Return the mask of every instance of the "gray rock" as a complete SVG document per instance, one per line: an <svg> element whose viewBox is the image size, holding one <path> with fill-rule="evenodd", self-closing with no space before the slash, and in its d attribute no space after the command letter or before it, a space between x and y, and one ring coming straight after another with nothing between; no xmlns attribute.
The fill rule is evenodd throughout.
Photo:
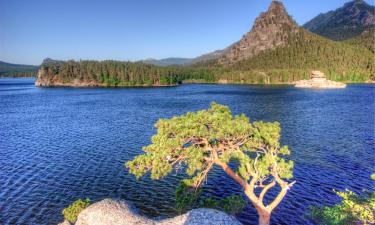
<svg viewBox="0 0 375 225"><path fill-rule="evenodd" d="M211 209L199 208L201 209L194 209L185 214L161 221L158 223L154 224L161 225L216 225L242 225L239 221L232 216L230 216L223 212L217 210Z"/></svg>
<svg viewBox="0 0 375 225"><path fill-rule="evenodd" d="M132 205L127 203L123 201L118 201L110 199L105 199L88 207L79 214L77 220L75 224L78 225L137 225L146 225L153 224L153 221L142 216L138 215L137 211Z"/></svg>
<svg viewBox="0 0 375 225"><path fill-rule="evenodd" d="M65 220L63 222L58 224L59 225L71 225L71 223L69 221Z"/></svg>
<svg viewBox="0 0 375 225"><path fill-rule="evenodd" d="M155 220L147 218L138 214L138 211L130 204L124 201L120 201L109 199L105 199L96 203L95 203L88 207L80 213L75 224L78 225L242 225L236 218L218 210L210 209L194 209L182 215L167 219L161 220Z"/></svg>

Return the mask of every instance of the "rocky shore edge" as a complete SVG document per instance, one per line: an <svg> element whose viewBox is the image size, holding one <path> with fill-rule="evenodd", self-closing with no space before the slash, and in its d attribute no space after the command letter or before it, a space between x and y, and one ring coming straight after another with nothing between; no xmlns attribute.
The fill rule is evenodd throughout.
<svg viewBox="0 0 375 225"><path fill-rule="evenodd" d="M242 225L236 218L218 210L201 208L199 209L194 209L184 214L172 218L160 220L148 218L140 215L137 210L132 204L121 200L105 199L91 205L82 211L78 216L75 225L219 225ZM64 221L58 225L72 225L69 221Z"/></svg>

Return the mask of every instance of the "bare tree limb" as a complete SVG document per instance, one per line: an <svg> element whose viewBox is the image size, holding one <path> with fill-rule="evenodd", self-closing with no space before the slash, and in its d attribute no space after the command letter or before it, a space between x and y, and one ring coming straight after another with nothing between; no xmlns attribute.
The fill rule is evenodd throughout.
<svg viewBox="0 0 375 225"><path fill-rule="evenodd" d="M265 186L261 192L259 196L259 199L262 203L264 198L264 197L268 190L269 190L276 185L276 183L273 179L273 181Z"/></svg>

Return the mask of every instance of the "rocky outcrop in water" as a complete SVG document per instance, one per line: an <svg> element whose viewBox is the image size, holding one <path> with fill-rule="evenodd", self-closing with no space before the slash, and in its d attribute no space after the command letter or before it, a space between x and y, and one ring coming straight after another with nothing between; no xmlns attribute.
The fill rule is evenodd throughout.
<svg viewBox="0 0 375 225"><path fill-rule="evenodd" d="M173 218L161 220L151 219L145 217L138 214L138 211L130 204L124 201L118 201L110 199L105 199L92 205L87 208L80 213L76 222L75 225L241 225L241 223L233 217L226 214L220 211L212 209L194 209L182 215ZM65 221L59 225L68 225L68 221Z"/></svg>
<svg viewBox="0 0 375 225"><path fill-rule="evenodd" d="M345 88L346 86L346 84L329 80L327 80L325 74L319 71L312 71L311 74L311 79L309 80L305 80L297 81L295 85L295 87L300 88Z"/></svg>
<svg viewBox="0 0 375 225"><path fill-rule="evenodd" d="M104 86L104 85L96 81L91 81L87 82L81 81L78 79L73 79L72 81L68 82L60 82L56 74L51 73L48 68L43 67L41 68L40 68L37 74L37 78L35 82L35 86L40 87L97 87Z"/></svg>
<svg viewBox="0 0 375 225"><path fill-rule="evenodd" d="M231 47L229 51L219 60L220 63L225 64L229 64L253 57L263 51L281 46L287 43L291 34L296 34L299 30L299 28L295 21L289 16L283 4L278 1L272 1L272 2L267 12L262 13L256 20L251 31L246 34L240 41L240 42Z"/></svg>

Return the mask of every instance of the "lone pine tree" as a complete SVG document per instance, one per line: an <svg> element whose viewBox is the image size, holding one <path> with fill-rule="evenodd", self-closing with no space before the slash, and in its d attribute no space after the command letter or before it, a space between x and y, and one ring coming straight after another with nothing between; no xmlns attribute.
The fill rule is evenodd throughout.
<svg viewBox="0 0 375 225"><path fill-rule="evenodd" d="M152 179L159 179L166 176L175 169L183 165L190 178L189 182L184 182L194 188L199 188L207 178L208 174L214 166L218 166L230 177L243 188L244 193L256 209L259 216L259 224L269 224L272 211L277 207L294 183L286 180L293 178L293 161L282 158L282 156L289 155L290 151L287 146L281 146L279 142L281 129L278 122L271 123L265 122L251 122L244 114L233 116L229 108L212 102L210 109L196 112L190 112L184 115L174 117L170 119L161 119L156 123L157 133L153 136L151 145L143 147L145 153L126 163L126 168L138 178L150 171ZM265 202L265 197L269 190L277 185L280 186L279 191L274 199ZM235 169L231 161L237 161Z"/></svg>

